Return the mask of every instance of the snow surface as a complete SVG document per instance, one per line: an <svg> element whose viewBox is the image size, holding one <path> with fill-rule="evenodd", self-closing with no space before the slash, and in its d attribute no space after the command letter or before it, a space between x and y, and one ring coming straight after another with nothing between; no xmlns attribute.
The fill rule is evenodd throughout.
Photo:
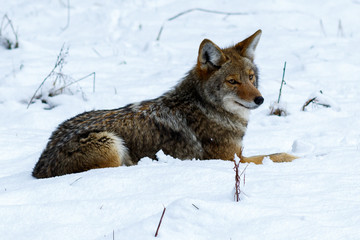
<svg viewBox="0 0 360 240"><path fill-rule="evenodd" d="M0 49L0 239L153 239L164 207L166 211L159 232L160 239L360 239L360 29L360 4L359 0L309 1L229 1L192 1L154 0L116 1L82 0L70 1L70 20L67 28L67 0L54 1L0 0L0 17L7 13L18 33L20 48L12 50ZM266 159L263 165L249 165L245 173L245 184L241 185L241 202L234 202L234 178L233 163L219 160L207 161L181 161L159 153L158 163L145 158L137 166L101 169L42 180L34 179L31 172L51 133L59 123L70 117L87 110L119 107L129 103L158 96L176 84L195 63L199 44L206 37L223 47L231 45L254 33L259 28L263 33L256 51L256 61L261 72L260 90L265 98L264 104L252 113L248 131L244 140L244 156L279 152L288 152L302 157L293 162L276 164ZM52 69L63 43L69 50L62 72L75 80L96 71L95 90L93 94L93 79L89 77L67 88L72 92L45 98L47 105L38 100L27 109L27 104L37 88ZM281 104L289 114L285 117L269 116L269 107L278 97L284 60L287 64ZM303 104L321 90L323 99L334 106L327 108L317 105L309 105L306 112L301 111ZM225 15L195 11L183 15L172 21L165 21L181 12L193 8L243 13L243 15ZM55 78L50 78L41 91L44 97ZM8 27L2 31L3 36L13 37ZM160 40L155 40L163 24Z"/></svg>

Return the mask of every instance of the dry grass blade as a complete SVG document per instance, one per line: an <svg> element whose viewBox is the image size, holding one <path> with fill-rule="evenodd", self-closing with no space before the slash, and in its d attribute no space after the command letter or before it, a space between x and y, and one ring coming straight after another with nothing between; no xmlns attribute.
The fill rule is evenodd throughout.
<svg viewBox="0 0 360 240"><path fill-rule="evenodd" d="M158 235L159 230L164 216L166 210L165 206L164 208L160 219L155 235L156 238Z"/></svg>
<svg viewBox="0 0 360 240"><path fill-rule="evenodd" d="M56 60L55 64L53 68L50 72L44 79L41 83L36 90L28 103L27 107L28 109L30 105L33 101L36 96L37 93L41 88L47 80L49 78L55 74L55 71L58 67L59 69L59 73L62 70L65 59L68 54L68 48L66 49L64 53L65 44L66 43L64 43L61 48Z"/></svg>
<svg viewBox="0 0 360 240"><path fill-rule="evenodd" d="M3 17L0 27L0 43L7 49L11 49L18 48L19 46L18 36L17 32L16 32L11 20L7 15L6 13ZM11 29L14 36L15 40L11 40L11 39L4 36L3 35L3 31L8 27L6 26L10 26Z"/></svg>
<svg viewBox="0 0 360 240"><path fill-rule="evenodd" d="M168 18L163 24L160 29L156 40L159 41L166 22L169 22L174 20L186 14L197 11L202 12L204 12L214 14L218 14L227 16L238 15L248 15L253 14L255 13L239 12L227 12L214 10L210 10L201 8L193 8L181 12L172 17Z"/></svg>
<svg viewBox="0 0 360 240"><path fill-rule="evenodd" d="M93 92L95 92L95 78L96 74L97 73L93 72L89 74L76 80L69 83L54 91L55 93L57 92L61 92L66 88L70 86L87 78L91 76L93 76Z"/></svg>

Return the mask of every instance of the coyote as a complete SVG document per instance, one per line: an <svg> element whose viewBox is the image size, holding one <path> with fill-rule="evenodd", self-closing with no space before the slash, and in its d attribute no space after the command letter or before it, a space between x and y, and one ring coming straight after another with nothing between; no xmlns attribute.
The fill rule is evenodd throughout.
<svg viewBox="0 0 360 240"><path fill-rule="evenodd" d="M33 176L37 178L44 178L85 171L96 168L115 167L123 165L129 166L136 164L142 158L146 156L156 160L156 153L161 150L166 154L179 159L214 159L233 160L235 154L240 155L242 150L242 140L245 134L249 117L249 111L258 107L263 103L264 99L257 88L259 83L258 70L254 62L254 52L261 36L261 29L251 36L231 47L222 49L206 38L202 41L199 48L197 62L184 78L175 87L158 98L131 104L121 108L110 110L99 110L82 113L64 122L53 132L47 145L33 170ZM291 161L297 157L284 153L266 155L275 162L286 162ZM249 157L242 157L240 161L261 164L265 155Z"/></svg>

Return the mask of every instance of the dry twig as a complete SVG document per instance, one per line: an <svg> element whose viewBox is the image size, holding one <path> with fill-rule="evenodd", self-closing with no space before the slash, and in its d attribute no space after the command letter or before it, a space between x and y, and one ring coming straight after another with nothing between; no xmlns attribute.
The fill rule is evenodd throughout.
<svg viewBox="0 0 360 240"><path fill-rule="evenodd" d="M67 0L67 6L66 4L67 10L67 22L64 28L61 29L64 31L69 27L70 21L70 0Z"/></svg>
<svg viewBox="0 0 360 240"><path fill-rule="evenodd" d="M194 204L191 205L196 208L198 211L199 209L199 207L198 207Z"/></svg>
<svg viewBox="0 0 360 240"><path fill-rule="evenodd" d="M158 235L158 231L159 233L160 226L162 222L162 220L164 216L166 210L165 206L164 208L160 219L155 235L156 238Z"/></svg>
<svg viewBox="0 0 360 240"><path fill-rule="evenodd" d="M234 161L235 181L235 190L234 199L237 203L238 202L240 201L240 197L241 189L240 190L241 182L241 176L244 175L243 181L243 185L245 185L245 171L249 165L248 163L240 174L239 173L239 168L242 156L242 155L240 152L240 157L236 157L236 155L235 154ZM237 161L238 158L238 163Z"/></svg>
<svg viewBox="0 0 360 240"><path fill-rule="evenodd" d="M67 84L56 90L54 90L54 94L52 95L58 95L55 93L61 92L67 87L68 87L89 77L92 76L93 76L93 92L95 92L95 79L96 73L94 72L91 73L83 77L71 82L68 84Z"/></svg>
<svg viewBox="0 0 360 240"><path fill-rule="evenodd" d="M323 101L319 100L319 98L317 97L313 97L306 101L302 107L302 111L305 111L307 106L308 107L311 104L315 104L326 108L330 108L331 106L331 105ZM323 93L320 89L320 94L324 94Z"/></svg>
<svg viewBox="0 0 360 240"><path fill-rule="evenodd" d="M338 37L344 37L345 36L344 31L342 25L341 19L339 19L338 24L338 32L337 33Z"/></svg>
<svg viewBox="0 0 360 240"><path fill-rule="evenodd" d="M77 178L76 180L69 184L71 186L81 179L83 178L81 177Z"/></svg>
<svg viewBox="0 0 360 240"><path fill-rule="evenodd" d="M197 11L209 13L213 14L217 14L229 16L234 15L248 15L253 14L255 13L239 12L227 12L221 11L211 10L200 8L192 8L179 13L172 17L171 17L164 22L161 27L158 33L157 38L156 40L159 41L164 27L166 22L169 22L174 20L179 17L189 13Z"/></svg>

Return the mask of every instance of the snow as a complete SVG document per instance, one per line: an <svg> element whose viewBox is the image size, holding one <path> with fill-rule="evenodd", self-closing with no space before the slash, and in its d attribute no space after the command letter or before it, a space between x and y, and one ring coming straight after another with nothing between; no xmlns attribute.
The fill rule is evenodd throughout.
<svg viewBox="0 0 360 240"><path fill-rule="evenodd" d="M49 1L1 0L0 18L7 13L18 33L20 48L11 50L0 48L0 239L153 239L164 207L166 211L159 232L160 239L360 239L360 84L360 32L358 26L360 19L360 2L356 0L348 1L211 1L138 0L132 1L108 1L86 0L70 1L70 21L67 29L67 1ZM101 169L42 180L34 179L31 172L51 133L59 123L81 112L94 109L111 109L133 102L156 97L174 86L195 63L200 42L207 37L221 47L230 46L258 30L262 29L263 33L257 48L255 60L260 70L260 89L265 99L265 103L251 114L249 128L244 140L244 152L246 156L279 152L288 152L301 157L293 162L277 164L265 159L263 166L250 164L246 170L240 203L234 201L234 176L233 163L219 160L204 161L192 160L181 161L158 152L159 162L144 158L137 166ZM27 104L37 88L54 66L57 56L63 43L70 51L61 72L75 80L96 72L95 93L92 78L87 78L69 87L70 92L47 98L49 105L37 100L27 108ZM269 116L269 107L278 97L284 60L288 64L280 103L289 112L286 117ZM187 13L171 21L166 20L181 12L193 8L242 13L247 14L229 16L198 11ZM303 104L315 95L332 107L326 108L314 104L301 111ZM3 36L13 38L9 27L2 31ZM156 41L161 26L164 26L160 39ZM46 95L45 88L41 92Z"/></svg>

